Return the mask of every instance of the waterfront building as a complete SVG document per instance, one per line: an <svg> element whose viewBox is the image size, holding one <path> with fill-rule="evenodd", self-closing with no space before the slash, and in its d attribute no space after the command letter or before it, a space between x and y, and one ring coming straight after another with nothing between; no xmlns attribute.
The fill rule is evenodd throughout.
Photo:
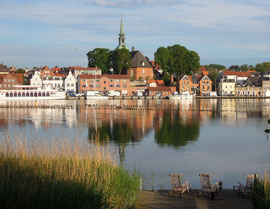
<svg viewBox="0 0 270 209"><path fill-rule="evenodd" d="M212 93L212 82L210 78L206 75L199 76L193 75L191 76L187 75L182 75L177 83L177 89L179 93L188 92L191 94L194 94L202 96L210 96Z"/></svg>
<svg viewBox="0 0 270 209"><path fill-rule="evenodd" d="M77 88L76 89L77 84L77 80L74 76L70 70L69 73L65 79L65 92L71 91L76 92Z"/></svg>
<svg viewBox="0 0 270 209"><path fill-rule="evenodd" d="M196 84L195 86L192 80L192 76L184 75L182 76L180 76L180 78L178 82L177 83L177 89L179 93L188 92L191 94L197 93L196 92Z"/></svg>
<svg viewBox="0 0 270 209"><path fill-rule="evenodd" d="M264 96L264 94L262 86L262 81L261 77L257 76L251 76L244 82L237 82L236 84L235 91L235 95L240 96Z"/></svg>
<svg viewBox="0 0 270 209"><path fill-rule="evenodd" d="M133 92L132 91L130 87L130 80L128 76L126 75L110 75L107 74L103 75L79 75L78 78L78 93L82 93L86 91L99 91L105 93L112 90L120 92L121 95L129 95Z"/></svg>
<svg viewBox="0 0 270 209"><path fill-rule="evenodd" d="M13 89L15 85L23 85L23 74L21 73L13 74L7 73L9 74L0 74L0 89L4 89L9 90Z"/></svg>
<svg viewBox="0 0 270 209"><path fill-rule="evenodd" d="M42 87L42 80L40 76L41 74L41 72L37 71L35 71L34 74L30 80L30 85L36 87Z"/></svg>
<svg viewBox="0 0 270 209"><path fill-rule="evenodd" d="M231 96L235 95L235 86L236 81L234 79L230 79L222 78L218 84L218 95L223 96Z"/></svg>
<svg viewBox="0 0 270 209"><path fill-rule="evenodd" d="M55 73L47 66L45 66L42 70L40 76L40 77L42 81L42 87L46 88L51 87L49 88L60 90L64 90L64 82L66 75L57 73Z"/></svg>
<svg viewBox="0 0 270 209"><path fill-rule="evenodd" d="M247 72L238 72L226 70L222 71L221 70L219 77L221 79L227 79L231 80L232 79L236 81L236 82L239 81L246 81L251 75L251 73Z"/></svg>
<svg viewBox="0 0 270 209"><path fill-rule="evenodd" d="M131 54L132 59L131 62L132 66L131 68L127 70L127 75L129 76L130 80L138 80L143 81L153 79L153 72L154 68L153 67L148 60L139 50L130 52Z"/></svg>

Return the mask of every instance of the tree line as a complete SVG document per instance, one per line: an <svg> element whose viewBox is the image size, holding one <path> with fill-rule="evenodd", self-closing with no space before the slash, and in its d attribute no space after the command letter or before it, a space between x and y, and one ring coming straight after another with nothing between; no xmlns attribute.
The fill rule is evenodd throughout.
<svg viewBox="0 0 270 209"><path fill-rule="evenodd" d="M131 67L131 55L127 49L120 49L112 50L105 48L95 48L94 50L90 51L87 53L88 61L88 67L97 67L101 69L102 70L102 74L108 74L110 69L113 69L113 73L118 74L126 74L127 70L127 69Z"/></svg>

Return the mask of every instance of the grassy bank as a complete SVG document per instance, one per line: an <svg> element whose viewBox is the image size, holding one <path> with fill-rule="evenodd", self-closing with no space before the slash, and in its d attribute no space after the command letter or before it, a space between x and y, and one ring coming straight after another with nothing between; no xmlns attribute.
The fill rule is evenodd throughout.
<svg viewBox="0 0 270 209"><path fill-rule="evenodd" d="M265 174L263 179L259 179L254 182L254 185L252 189L251 196L254 207L254 209L270 209L270 191L269 174L268 169L266 169Z"/></svg>
<svg viewBox="0 0 270 209"><path fill-rule="evenodd" d="M1 139L0 152L0 208L5 209L25 208L32 209L46 209L53 208L58 209L111 208L125 208L134 204L139 188L139 176L135 173L131 174L123 169L117 166L109 150L105 151L103 147L98 144L94 146L81 144L72 140L51 140L51 142L43 143L42 140L34 140L29 142L29 139L22 138L10 139L8 136Z"/></svg>

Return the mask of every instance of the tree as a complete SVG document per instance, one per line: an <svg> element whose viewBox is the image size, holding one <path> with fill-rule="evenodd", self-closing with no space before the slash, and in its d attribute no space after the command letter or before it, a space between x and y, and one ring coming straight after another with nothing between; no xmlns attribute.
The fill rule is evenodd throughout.
<svg viewBox="0 0 270 209"><path fill-rule="evenodd" d="M234 71L240 71L240 67L237 65L233 65L229 67L229 70Z"/></svg>
<svg viewBox="0 0 270 209"><path fill-rule="evenodd" d="M160 47L160 49L159 47L155 53L155 60L158 65L160 65L164 73L166 72L170 72L170 68L169 63L171 63L172 59L171 53L170 53L168 49L164 47Z"/></svg>
<svg viewBox="0 0 270 209"><path fill-rule="evenodd" d="M112 52L112 60L111 58L112 66L113 68L115 73L120 74L126 74L128 69L132 66L131 61L131 53L130 55L129 50L122 48L124 49L117 49Z"/></svg>
<svg viewBox="0 0 270 209"><path fill-rule="evenodd" d="M213 82L213 88L214 86L213 90L217 89L216 88L216 81L218 77L218 71L216 70L211 70L209 73L209 77Z"/></svg>
<svg viewBox="0 0 270 209"><path fill-rule="evenodd" d="M155 60L165 72L169 72L169 73L174 75L178 78L182 75L191 74L199 69L200 63L200 58L198 54L194 51L190 51L185 47L177 44L172 46L168 46L167 48L163 47L158 48L156 52L155 53Z"/></svg>
<svg viewBox="0 0 270 209"><path fill-rule="evenodd" d="M171 82L171 77L169 73L168 72L164 72L166 73L163 73L163 75L162 79L164 82L166 86L170 86Z"/></svg>
<svg viewBox="0 0 270 209"><path fill-rule="evenodd" d="M15 73L23 73L24 75L25 71L25 70L21 68L17 69Z"/></svg>
<svg viewBox="0 0 270 209"><path fill-rule="evenodd" d="M248 65L246 64L240 66L241 71L248 71L249 69Z"/></svg>
<svg viewBox="0 0 270 209"><path fill-rule="evenodd" d="M216 70L221 71L226 69L227 68L223 65L217 64L208 64L210 65L205 65L205 66L208 71L212 70Z"/></svg>
<svg viewBox="0 0 270 209"><path fill-rule="evenodd" d="M103 48L95 48L94 50L90 51L87 53L88 61L88 66L91 67L97 67L101 69L103 74L106 74L111 66L111 60L110 56L111 54L109 49Z"/></svg>
<svg viewBox="0 0 270 209"><path fill-rule="evenodd" d="M262 62L264 63L260 63L256 65L256 71L257 71L263 74L269 71L270 71L270 62Z"/></svg>

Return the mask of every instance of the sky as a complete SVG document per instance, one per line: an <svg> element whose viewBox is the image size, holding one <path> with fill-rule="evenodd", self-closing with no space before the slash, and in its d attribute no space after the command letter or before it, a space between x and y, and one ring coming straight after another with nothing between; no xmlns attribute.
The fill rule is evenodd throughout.
<svg viewBox="0 0 270 209"><path fill-rule="evenodd" d="M126 35L126 44L131 49L133 45L150 59L154 59L154 54L158 47L164 47L179 44L197 52L200 56L202 65L214 63L226 66L248 64L254 65L261 62L270 61L270 0L265 0L0 0L0 63L15 67L54 66L87 66L87 52L97 48L108 48L112 50L117 47L120 28L121 13L123 15L124 31Z"/></svg>

